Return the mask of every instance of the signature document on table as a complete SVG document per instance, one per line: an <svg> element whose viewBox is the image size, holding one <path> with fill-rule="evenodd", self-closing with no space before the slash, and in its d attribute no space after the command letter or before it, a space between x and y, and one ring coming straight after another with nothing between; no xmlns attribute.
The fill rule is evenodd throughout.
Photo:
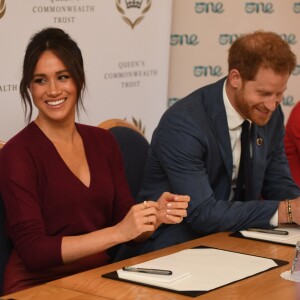
<svg viewBox="0 0 300 300"><path fill-rule="evenodd" d="M288 234L286 235L281 235L265 233L261 232L249 231L245 230L239 232L244 237L259 240L263 240L288 245L295 246L298 240L299 242L300 238L300 226L295 224L285 224L287 225L282 225L278 227L278 230L283 230L288 232Z"/></svg>
<svg viewBox="0 0 300 300"><path fill-rule="evenodd" d="M157 268L171 270L173 275L169 276L126 272L121 269L114 272L102 275L103 277L133 282L143 284L148 286L161 288L177 292L191 296L196 296L220 287L246 278L254 275L277 267L288 262L280 261L268 258L260 257L234 252L219 249L204 247L189 249L138 264L133 266L140 268Z"/></svg>

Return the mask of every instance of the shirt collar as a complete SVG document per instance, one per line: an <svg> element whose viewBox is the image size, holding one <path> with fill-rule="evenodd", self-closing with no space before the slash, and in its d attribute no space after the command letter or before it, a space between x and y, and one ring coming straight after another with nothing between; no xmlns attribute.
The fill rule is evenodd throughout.
<svg viewBox="0 0 300 300"><path fill-rule="evenodd" d="M227 114L227 118L228 126L230 130L235 129L240 126L241 126L242 122L243 124L244 118L240 116L240 115L235 109L232 105L227 95L226 90L226 86L227 78L224 82L223 89L223 96L226 114Z"/></svg>

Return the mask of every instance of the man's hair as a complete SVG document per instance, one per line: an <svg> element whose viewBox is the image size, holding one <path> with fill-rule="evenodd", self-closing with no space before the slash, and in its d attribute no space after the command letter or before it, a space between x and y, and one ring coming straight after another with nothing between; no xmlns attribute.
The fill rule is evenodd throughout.
<svg viewBox="0 0 300 300"><path fill-rule="evenodd" d="M228 61L228 65L229 71L236 68L240 73L243 80L254 80L260 67L272 69L275 73L282 74L288 73L290 75L296 66L296 56L291 50L289 44L282 39L279 35L273 32L255 31L257 32L243 35L234 41L229 50Z"/></svg>
<svg viewBox="0 0 300 300"><path fill-rule="evenodd" d="M82 96L85 86L85 75L82 54L76 42L66 33L62 29L56 28L45 28L32 36L26 49L23 65L23 69L22 78L20 82L20 93L25 109L25 116L28 122L31 120L32 114L32 103L29 91L30 84L33 78L33 74L37 63L44 51L49 50L53 52L64 64L70 73L76 85L78 96L76 108L79 114L78 103L84 109L82 100Z"/></svg>

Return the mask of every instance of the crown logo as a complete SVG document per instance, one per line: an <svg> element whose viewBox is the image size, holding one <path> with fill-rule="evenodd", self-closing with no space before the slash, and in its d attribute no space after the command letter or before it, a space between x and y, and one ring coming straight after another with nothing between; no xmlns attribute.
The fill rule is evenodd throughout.
<svg viewBox="0 0 300 300"><path fill-rule="evenodd" d="M6 8L5 0L0 0L0 19L4 16Z"/></svg>
<svg viewBox="0 0 300 300"><path fill-rule="evenodd" d="M138 24L142 21L145 16L145 15L149 10L151 6L152 0L115 0L117 9L122 16L122 18L126 24L127 23L132 29ZM135 8L136 9L131 9L131 8Z"/></svg>
<svg viewBox="0 0 300 300"><path fill-rule="evenodd" d="M143 0L125 0L126 5L127 9L133 8L137 8L140 9L142 5Z"/></svg>

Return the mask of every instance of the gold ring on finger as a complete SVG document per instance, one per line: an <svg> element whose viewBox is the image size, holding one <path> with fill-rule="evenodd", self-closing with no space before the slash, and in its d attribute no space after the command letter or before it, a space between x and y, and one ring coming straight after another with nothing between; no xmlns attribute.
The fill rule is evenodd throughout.
<svg viewBox="0 0 300 300"><path fill-rule="evenodd" d="M144 201L143 203L144 205L146 209L147 207L147 201Z"/></svg>

